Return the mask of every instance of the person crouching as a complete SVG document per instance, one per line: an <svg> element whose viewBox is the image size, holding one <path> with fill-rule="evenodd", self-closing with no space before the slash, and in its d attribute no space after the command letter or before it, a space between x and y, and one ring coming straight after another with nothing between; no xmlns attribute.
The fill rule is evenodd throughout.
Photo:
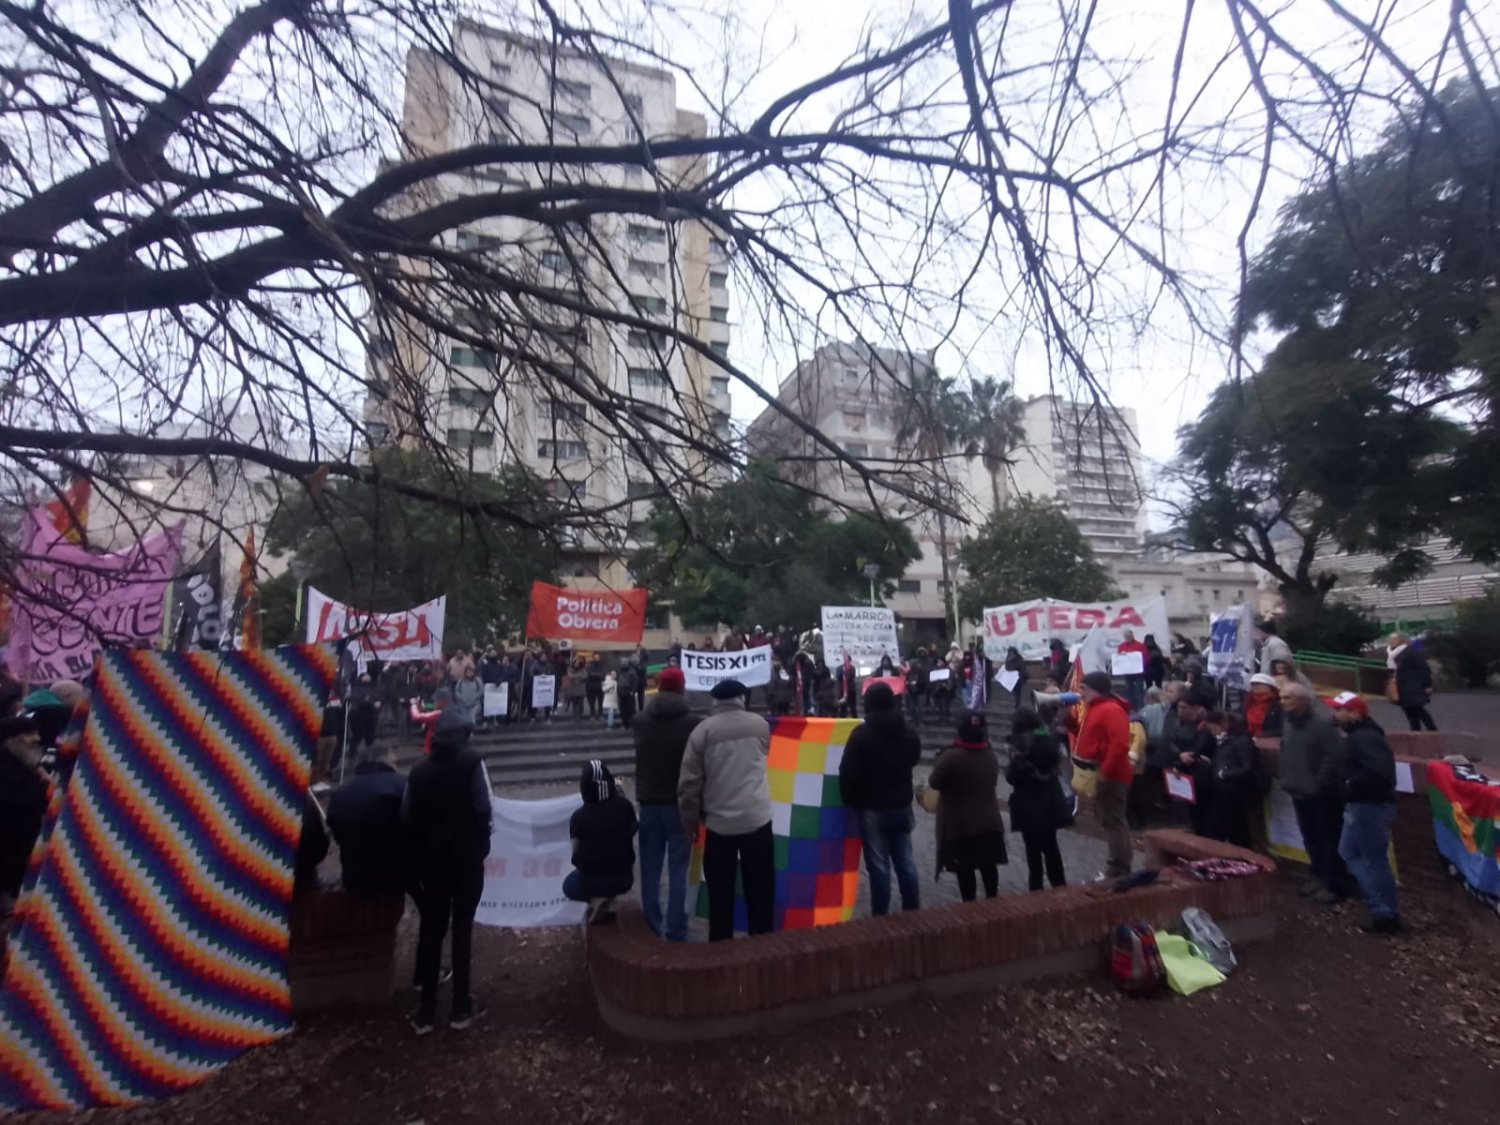
<svg viewBox="0 0 1500 1125"><path fill-rule="evenodd" d="M634 881L636 814L633 804L622 795L608 767L598 759L591 759L581 768L580 785L584 803L573 815L570 821L574 870L563 880L563 894L571 900L590 904L589 920L607 912L613 899L630 891Z"/></svg>

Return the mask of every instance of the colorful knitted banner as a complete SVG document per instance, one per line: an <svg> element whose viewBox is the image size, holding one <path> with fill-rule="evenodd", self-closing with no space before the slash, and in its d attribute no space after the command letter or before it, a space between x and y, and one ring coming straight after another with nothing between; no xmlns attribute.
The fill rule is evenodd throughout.
<svg viewBox="0 0 1500 1125"><path fill-rule="evenodd" d="M1459 874L1469 892L1500 911L1500 785L1465 767L1457 767L1442 761L1425 762L1430 804L1433 812L1435 839L1439 852Z"/></svg>
<svg viewBox="0 0 1500 1125"><path fill-rule="evenodd" d="M0 990L0 1110L63 1109L136 1103L181 1091L248 1049L291 1029L286 962L292 875L312 751L336 665L334 646L310 645L230 653L115 651L101 656L77 756L18 911L20 923Z"/></svg>
<svg viewBox="0 0 1500 1125"><path fill-rule="evenodd" d="M776 888L775 929L806 929L850 920L858 888L861 847L857 816L842 804L838 773L847 737L859 723L858 719L798 718L772 718L768 766L775 854ZM692 855L689 882L698 884L697 915L707 917L707 885L702 882L703 836L701 830ZM747 930L746 906L741 895L736 902L735 929Z"/></svg>

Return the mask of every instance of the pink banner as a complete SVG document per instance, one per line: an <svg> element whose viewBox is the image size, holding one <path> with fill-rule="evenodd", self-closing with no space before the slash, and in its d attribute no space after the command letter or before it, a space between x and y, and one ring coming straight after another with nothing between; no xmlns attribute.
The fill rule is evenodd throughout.
<svg viewBox="0 0 1500 1125"><path fill-rule="evenodd" d="M65 678L78 679L88 674L103 647L134 647L157 640L162 630L165 591L172 579L179 560L181 527L139 541L131 550L116 554L95 554L62 540L54 527L28 513L30 536L26 556L17 569L14 593L14 623L9 650L11 673L22 682L43 685Z"/></svg>

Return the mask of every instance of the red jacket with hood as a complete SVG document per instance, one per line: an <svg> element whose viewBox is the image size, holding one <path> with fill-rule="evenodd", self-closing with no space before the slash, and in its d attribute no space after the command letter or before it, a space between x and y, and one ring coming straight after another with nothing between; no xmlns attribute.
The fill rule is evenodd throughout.
<svg viewBox="0 0 1500 1125"><path fill-rule="evenodd" d="M1082 725L1075 742L1074 755L1081 759L1098 763L1100 779L1128 784L1133 780L1133 767L1129 757L1130 735L1128 705L1122 700L1112 695L1100 698L1087 706Z"/></svg>

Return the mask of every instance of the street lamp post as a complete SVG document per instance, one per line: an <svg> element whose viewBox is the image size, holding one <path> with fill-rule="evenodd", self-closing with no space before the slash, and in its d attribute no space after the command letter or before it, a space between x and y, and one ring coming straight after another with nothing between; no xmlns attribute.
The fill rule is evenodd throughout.
<svg viewBox="0 0 1500 1125"><path fill-rule="evenodd" d="M863 575L868 579L870 587L870 608L876 607L876 591L875 584L880 572L878 565L871 563L863 567Z"/></svg>

